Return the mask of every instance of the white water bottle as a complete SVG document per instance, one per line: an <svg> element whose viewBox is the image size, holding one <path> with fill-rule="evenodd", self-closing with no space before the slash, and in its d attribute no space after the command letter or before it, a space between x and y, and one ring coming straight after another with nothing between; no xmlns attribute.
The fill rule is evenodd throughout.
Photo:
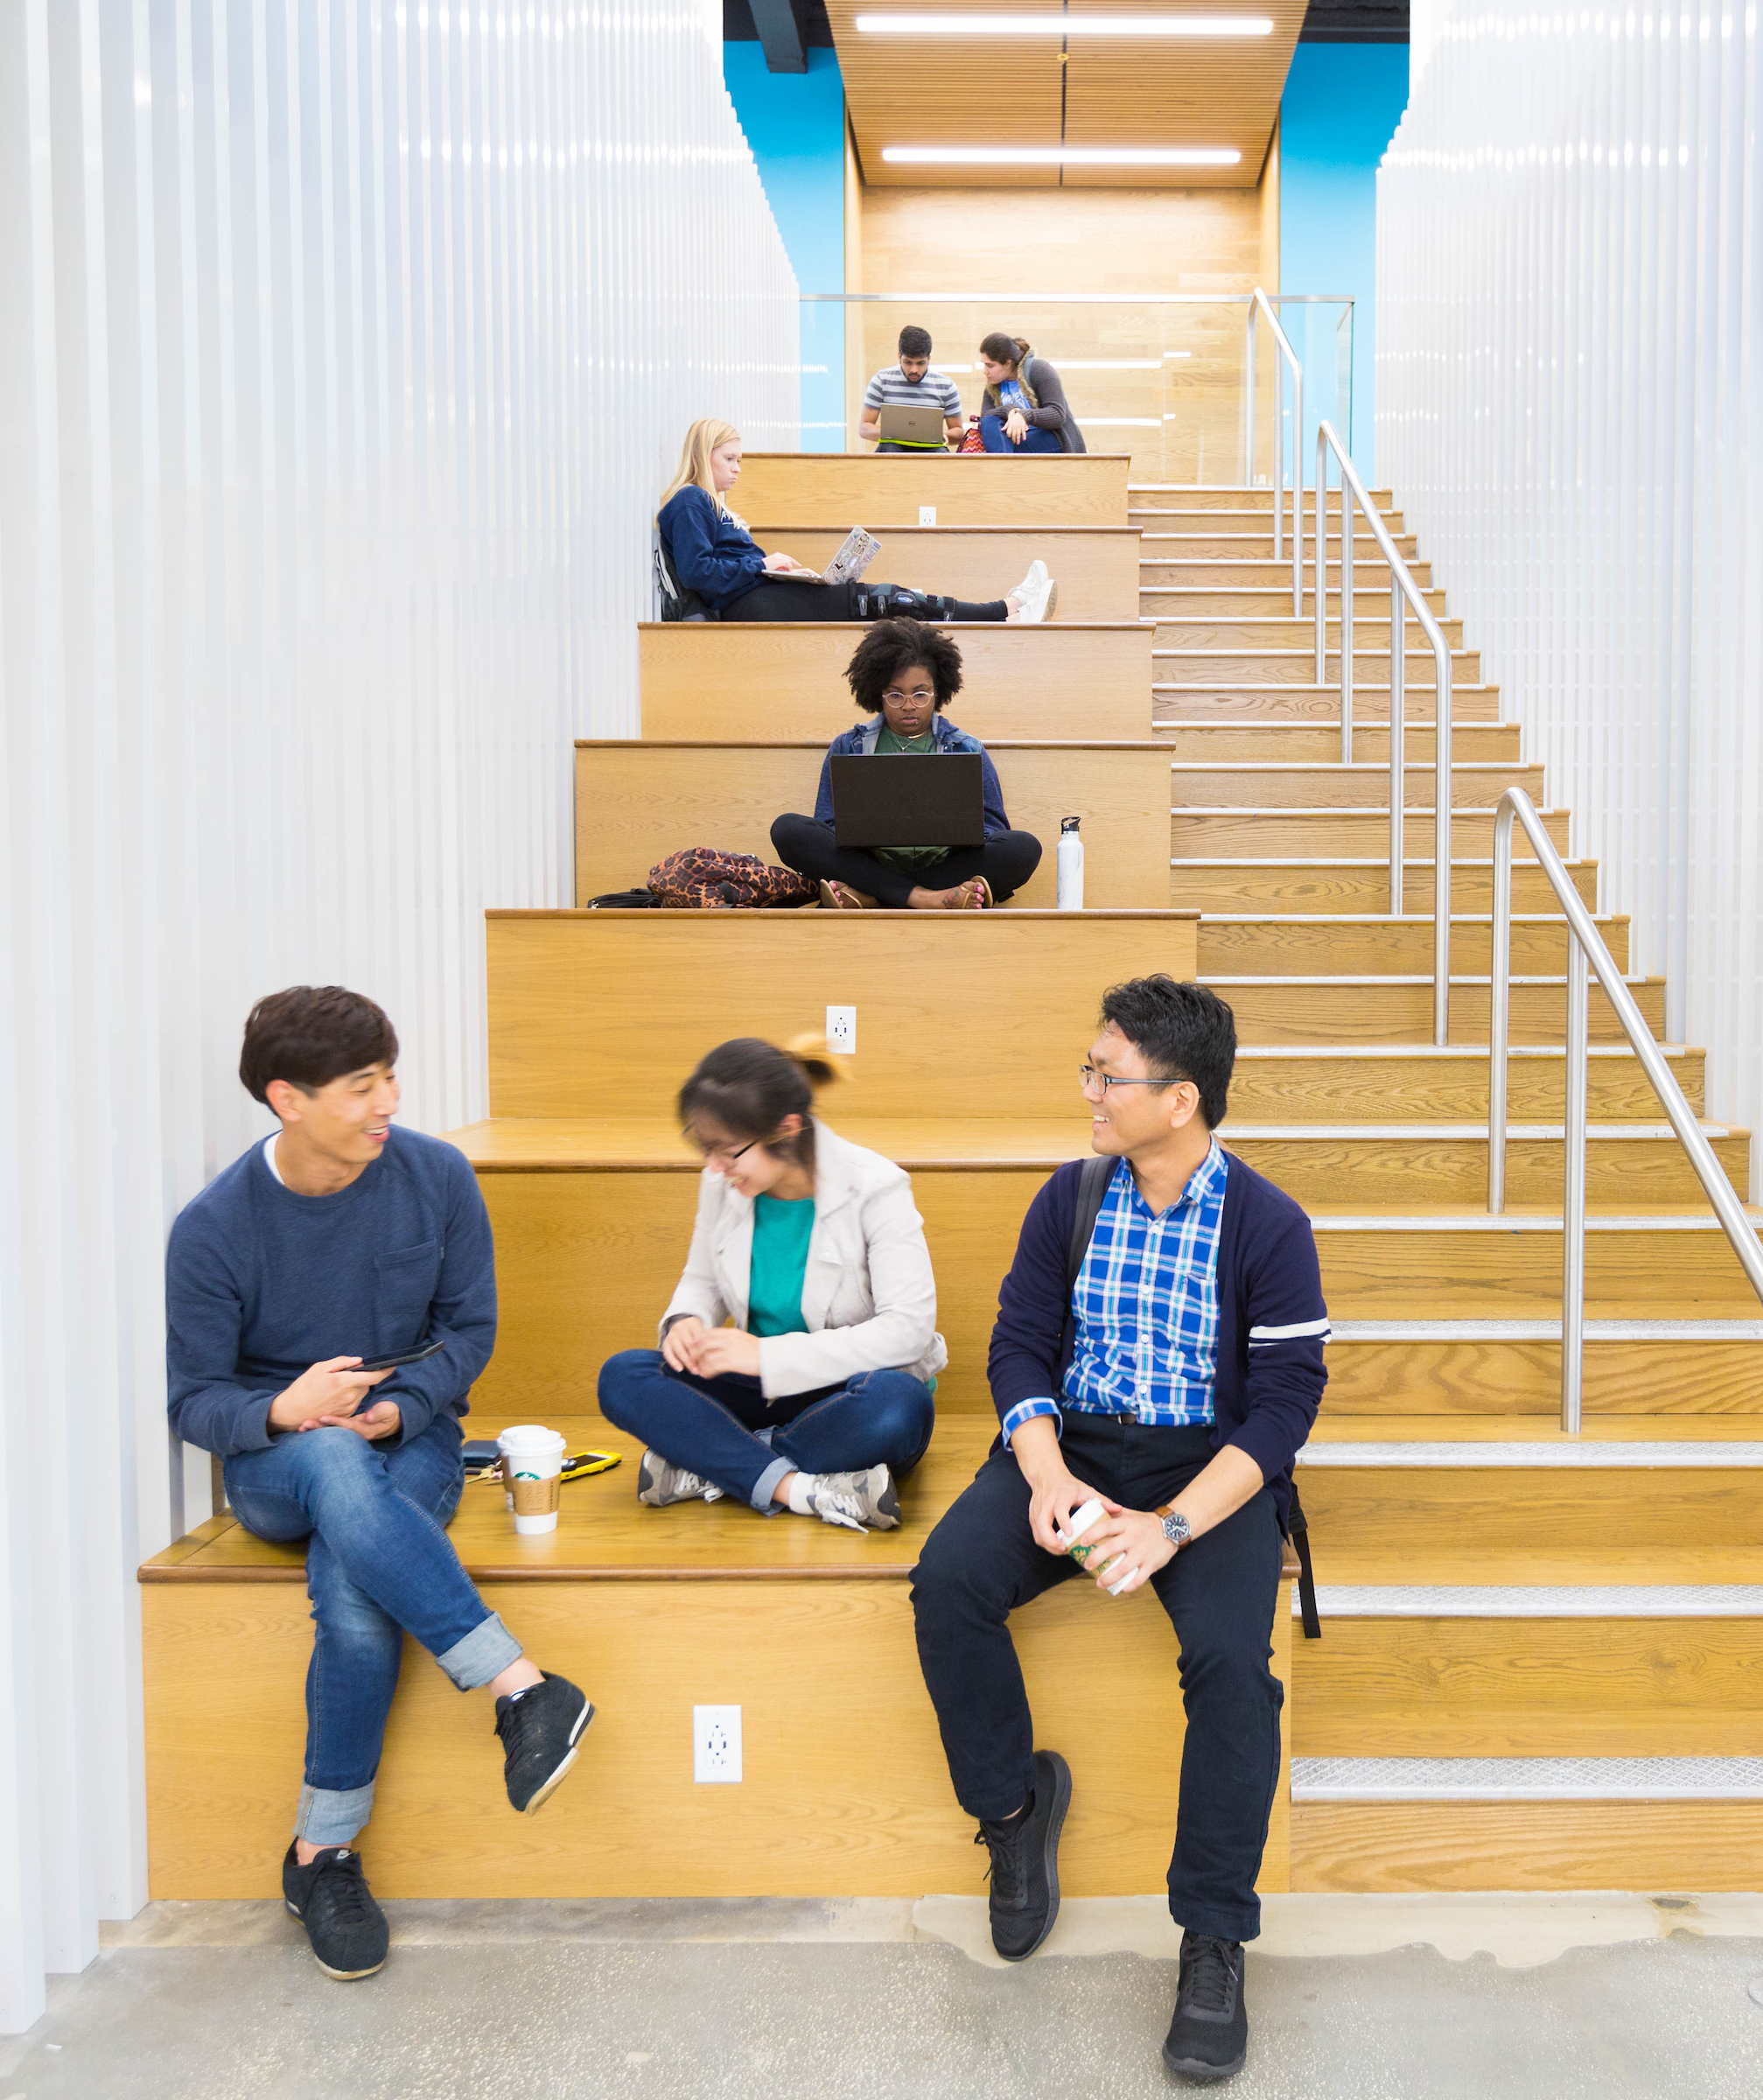
<svg viewBox="0 0 1763 2100"><path fill-rule="evenodd" d="M1056 901L1059 911L1081 911L1084 906L1084 850L1079 830L1079 816L1064 817L1056 850Z"/></svg>

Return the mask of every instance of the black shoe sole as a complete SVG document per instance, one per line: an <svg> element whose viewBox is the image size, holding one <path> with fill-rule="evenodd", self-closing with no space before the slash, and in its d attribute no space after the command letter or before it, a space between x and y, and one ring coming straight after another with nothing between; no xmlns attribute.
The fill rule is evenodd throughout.
<svg viewBox="0 0 1763 2100"><path fill-rule="evenodd" d="M993 1945L1003 1959L1015 1963L1029 1959L1045 1942L1055 1923L1061 1902L1057 1870L1057 1850L1071 1798L1072 1784L1068 1765L1057 1753L1045 1753L1054 1769L1055 1782L1053 1806L1045 1837L1043 1856L1049 1893L1048 1910L1041 1930L1032 1943L1020 1953L1008 1954Z"/></svg>
<svg viewBox="0 0 1763 2100"><path fill-rule="evenodd" d="M1213 2064L1196 2059L1186 2059L1175 2056L1165 2043L1162 2051L1162 2059L1166 2069L1177 2076L1197 2082L1220 2082L1236 2076L1246 2064L1247 2048L1229 2064L1221 2066Z"/></svg>
<svg viewBox="0 0 1763 2100"><path fill-rule="evenodd" d="M570 1735L566 1754L557 1766L520 1811L527 1815L535 1814L544 1805L575 1762L579 1751L581 1738L594 1717L596 1710L591 1701L585 1701L583 1711Z"/></svg>
<svg viewBox="0 0 1763 2100"><path fill-rule="evenodd" d="M315 1962L324 1973L333 1980L345 1981L359 1980L379 1973L386 1966L387 1956L370 1967L352 1970L342 1970L332 1967L323 1961L313 1948L312 1952ZM304 1926L304 1922L297 1909L284 1899L285 1906L290 1914Z"/></svg>

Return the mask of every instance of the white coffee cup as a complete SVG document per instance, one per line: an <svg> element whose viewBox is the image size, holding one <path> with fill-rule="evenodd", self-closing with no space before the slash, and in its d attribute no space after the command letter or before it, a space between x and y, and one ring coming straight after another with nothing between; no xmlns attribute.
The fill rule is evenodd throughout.
<svg viewBox="0 0 1763 2100"><path fill-rule="evenodd" d="M1084 1536L1104 1515L1104 1507L1101 1499L1092 1497L1073 1513L1069 1531L1058 1534L1066 1541L1066 1552L1087 1570L1095 1548L1080 1544ZM1110 1586L1109 1594L1119 1596L1136 1570L1129 1569L1123 1574L1119 1582ZM1125 1559L1125 1552L1117 1552L1107 1564L1102 1572L1110 1572Z"/></svg>
<svg viewBox="0 0 1763 2100"><path fill-rule="evenodd" d="M507 1507L513 1511L515 1532L521 1536L552 1532L557 1528L563 1462L567 1450L566 1439L558 1432L540 1425L516 1425L503 1432L497 1439L501 1459Z"/></svg>

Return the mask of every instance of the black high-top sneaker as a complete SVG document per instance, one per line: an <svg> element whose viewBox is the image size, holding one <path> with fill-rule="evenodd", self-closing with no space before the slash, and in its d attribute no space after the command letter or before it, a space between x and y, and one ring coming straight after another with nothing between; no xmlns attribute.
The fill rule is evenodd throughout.
<svg viewBox="0 0 1763 2100"><path fill-rule="evenodd" d="M1184 1929L1180 1956L1178 1996L1172 2020L1162 2053L1165 2064L1172 2071L1193 2081L1219 2082L1231 2077L1242 2068L1246 2057L1248 2027L1243 1992L1243 1950L1241 1944Z"/></svg>
<svg viewBox="0 0 1763 2100"><path fill-rule="evenodd" d="M387 1919L368 1890L360 1854L346 1845L321 1849L309 1866L300 1866L292 1843L283 1861L283 1878L286 1907L304 1926L316 1960L327 1975L337 1980L356 1980L376 1973L386 1963L390 1938Z"/></svg>
<svg viewBox="0 0 1763 2100"><path fill-rule="evenodd" d="M990 1851L990 1922L995 1949L1007 1961L1025 1960L1046 1939L1060 1907L1056 1853L1071 1795L1070 1768L1058 1754L1043 1751L1034 1754L1035 1780L1032 1806L1011 1823L982 1822L974 1843L986 1844Z"/></svg>

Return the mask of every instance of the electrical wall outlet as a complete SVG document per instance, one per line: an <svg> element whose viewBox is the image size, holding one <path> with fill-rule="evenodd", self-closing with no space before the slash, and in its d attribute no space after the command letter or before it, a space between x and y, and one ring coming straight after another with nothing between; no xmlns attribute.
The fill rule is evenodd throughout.
<svg viewBox="0 0 1763 2100"><path fill-rule="evenodd" d="M920 505L918 522L920 527L935 527L937 521L936 507L933 505Z"/></svg>
<svg viewBox="0 0 1763 2100"><path fill-rule="evenodd" d="M738 1705L695 1705L693 1709L693 1750L695 1783L740 1783L743 1779L741 1707Z"/></svg>
<svg viewBox="0 0 1763 2100"><path fill-rule="evenodd" d="M848 1055L855 1054L857 1020L855 1006L829 1005L826 1008L825 1032L829 1049Z"/></svg>

